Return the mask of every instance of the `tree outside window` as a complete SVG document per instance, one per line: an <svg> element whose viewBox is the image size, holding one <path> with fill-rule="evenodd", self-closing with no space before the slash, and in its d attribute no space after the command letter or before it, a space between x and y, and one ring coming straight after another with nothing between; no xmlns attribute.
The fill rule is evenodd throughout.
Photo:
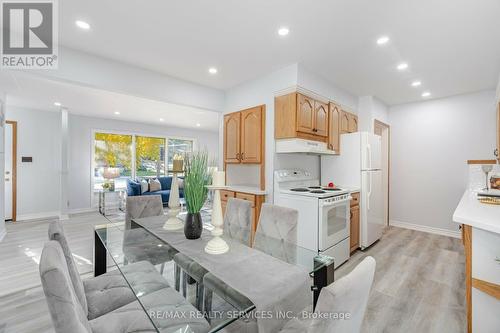
<svg viewBox="0 0 500 333"><path fill-rule="evenodd" d="M165 175L165 144L166 140L163 138L137 136L135 144L136 154L136 177L157 177Z"/></svg>
<svg viewBox="0 0 500 333"><path fill-rule="evenodd" d="M172 170L173 168L173 160L175 155L185 156L183 155L186 153L188 153L193 151L193 140L181 139L169 138L168 141L168 170Z"/></svg>
<svg viewBox="0 0 500 333"><path fill-rule="evenodd" d="M120 177L115 180L115 188L122 188L126 187L126 179L132 176L132 143L133 139L131 135L125 135L105 133L95 133L94 143L95 151L94 184L94 188L101 189L105 181L104 176L104 170L107 168L118 168L120 171Z"/></svg>

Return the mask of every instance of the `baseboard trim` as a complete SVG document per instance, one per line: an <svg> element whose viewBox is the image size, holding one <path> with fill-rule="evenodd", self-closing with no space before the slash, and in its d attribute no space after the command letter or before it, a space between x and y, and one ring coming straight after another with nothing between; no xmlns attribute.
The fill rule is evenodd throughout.
<svg viewBox="0 0 500 333"><path fill-rule="evenodd" d="M459 231L455 231L433 227L414 224L395 220L390 220L388 225L392 226L419 231L435 234L451 237L461 239L461 232Z"/></svg>
<svg viewBox="0 0 500 333"><path fill-rule="evenodd" d="M57 211L53 211L55 212L46 212L38 213L26 214L18 215L16 221L20 221L35 220L40 219L55 218L59 218L61 212Z"/></svg>
<svg viewBox="0 0 500 333"><path fill-rule="evenodd" d="M96 207L88 207L90 208L85 208L73 209L69 211L69 213L70 215L86 213L97 212L98 210L98 208Z"/></svg>

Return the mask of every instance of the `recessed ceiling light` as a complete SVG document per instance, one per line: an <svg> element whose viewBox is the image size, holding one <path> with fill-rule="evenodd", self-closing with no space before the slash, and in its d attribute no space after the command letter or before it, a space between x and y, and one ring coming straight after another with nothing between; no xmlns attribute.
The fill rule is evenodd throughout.
<svg viewBox="0 0 500 333"><path fill-rule="evenodd" d="M209 73L212 74L216 74L218 72L217 68L213 67L210 67L208 70Z"/></svg>
<svg viewBox="0 0 500 333"><path fill-rule="evenodd" d="M285 27L281 27L280 29L279 27L278 34L281 36L285 36L289 34L289 28Z"/></svg>
<svg viewBox="0 0 500 333"><path fill-rule="evenodd" d="M162 118L160 118L159 121L162 122L165 120Z"/></svg>
<svg viewBox="0 0 500 333"><path fill-rule="evenodd" d="M120 115L120 112L116 111L113 113L116 115Z"/></svg>
<svg viewBox="0 0 500 333"><path fill-rule="evenodd" d="M61 103L59 102L54 102L54 105L57 106L61 106Z"/></svg>
<svg viewBox="0 0 500 333"><path fill-rule="evenodd" d="M421 81L413 81L411 84L411 86L416 87L421 86Z"/></svg>
<svg viewBox="0 0 500 333"><path fill-rule="evenodd" d="M408 68L408 64L403 62L404 63L401 63L397 65L397 69L401 71L406 70Z"/></svg>
<svg viewBox="0 0 500 333"><path fill-rule="evenodd" d="M426 91L427 92L423 92L421 96L424 97L428 97L432 94L430 92Z"/></svg>
<svg viewBox="0 0 500 333"><path fill-rule="evenodd" d="M85 30L89 30L90 29L90 25L86 22L84 21L79 20L75 21L75 24L80 28Z"/></svg>
<svg viewBox="0 0 500 333"><path fill-rule="evenodd" d="M381 36L383 37L378 38L376 42L377 42L378 45L382 45L387 44L390 40L390 38L386 36Z"/></svg>
<svg viewBox="0 0 500 333"><path fill-rule="evenodd" d="M199 123L197 123L196 126L199 127L202 125Z"/></svg>

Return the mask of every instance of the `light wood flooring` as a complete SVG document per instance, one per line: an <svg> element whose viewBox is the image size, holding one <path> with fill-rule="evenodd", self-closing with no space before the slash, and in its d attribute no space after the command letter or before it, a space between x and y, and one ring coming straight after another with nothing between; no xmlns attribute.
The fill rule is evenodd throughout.
<svg viewBox="0 0 500 333"><path fill-rule="evenodd" d="M461 240L415 231L390 227L380 241L364 252L357 251L350 260L335 272L337 279L350 271L367 255L373 256L377 262L376 274L362 331L367 333L386 332L466 332L464 256ZM39 221L8 223L6 236L0 244L0 333L8 333L53 332L51 321L40 282L37 263L44 243L47 239L48 219ZM85 277L92 275L93 226L108 222L106 218L96 213L73 216L70 220L64 222L66 232L80 272ZM173 276L170 268L163 274L168 277ZM122 218L115 215L114 220Z"/></svg>

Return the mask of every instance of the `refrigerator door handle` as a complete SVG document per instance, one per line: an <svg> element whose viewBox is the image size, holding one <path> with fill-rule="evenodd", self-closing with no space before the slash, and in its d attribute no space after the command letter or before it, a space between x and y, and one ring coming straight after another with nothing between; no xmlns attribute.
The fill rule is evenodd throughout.
<svg viewBox="0 0 500 333"><path fill-rule="evenodd" d="M367 195L367 209L370 210L370 201L372 189L372 173L370 172L368 172L368 174L369 180L368 178L369 189Z"/></svg>
<svg viewBox="0 0 500 333"><path fill-rule="evenodd" d="M367 144L366 149L367 155L367 159L366 159L368 164L367 168L370 169L372 169L372 163L371 148L370 144Z"/></svg>

